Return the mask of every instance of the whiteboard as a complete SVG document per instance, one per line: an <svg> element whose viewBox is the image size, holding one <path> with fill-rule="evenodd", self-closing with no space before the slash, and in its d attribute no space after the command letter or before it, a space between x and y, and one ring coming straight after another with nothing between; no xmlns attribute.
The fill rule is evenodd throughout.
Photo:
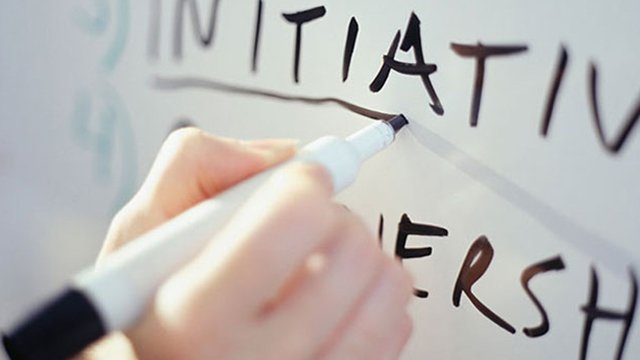
<svg viewBox="0 0 640 360"><path fill-rule="evenodd" d="M0 326L4 327L95 258L112 215L138 187L161 143L171 129L189 123L220 135L242 138L291 137L307 142L324 134L347 135L385 114L405 113L411 123L390 149L366 164L357 183L337 198L379 230L385 251L399 255L416 280L416 295L411 305L415 328L403 359L540 359L631 359L640 356L638 301L640 180L640 136L635 128L640 115L639 22L640 4L630 1L542 1L528 4L503 1L372 1L178 0L162 1L96 0L57 2L3 2L0 6L0 181L3 238L0 244Z"/></svg>

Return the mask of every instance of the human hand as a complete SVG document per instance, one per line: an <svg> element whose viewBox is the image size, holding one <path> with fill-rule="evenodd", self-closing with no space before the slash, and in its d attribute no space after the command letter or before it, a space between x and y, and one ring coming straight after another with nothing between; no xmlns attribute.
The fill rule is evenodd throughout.
<svg viewBox="0 0 640 360"><path fill-rule="evenodd" d="M410 278L399 264L381 251L375 238L355 215L331 201L330 179L321 168L308 165L296 165L279 172L250 198L200 254L171 277L161 286L147 312L135 327L127 331L127 337L136 357L143 359L305 359L309 358L380 359L396 358L409 337L412 324L405 310L412 290ZM291 142L267 141L247 143L212 137L194 129L185 129L174 133L163 146L149 175L138 193L114 219L98 262L127 242L205 199L211 197L244 178L291 156L295 150Z"/></svg>

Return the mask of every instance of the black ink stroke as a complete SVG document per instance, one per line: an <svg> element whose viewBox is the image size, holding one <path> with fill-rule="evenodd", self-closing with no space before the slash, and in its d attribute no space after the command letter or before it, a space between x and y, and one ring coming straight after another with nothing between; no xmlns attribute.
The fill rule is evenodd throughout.
<svg viewBox="0 0 640 360"><path fill-rule="evenodd" d="M407 52L413 48L416 67L420 68L426 65L425 63L421 37L420 21L416 14L412 12L403 40L400 46L401 50ZM436 64L428 64L433 66L433 68L427 66L417 73L405 73L412 75L420 75L430 97L432 102L430 105L431 109L438 115L444 115L444 109L429 77L429 75L437 70ZM396 71L403 72L402 70L395 68ZM431 70L433 71L425 69L427 68L433 69Z"/></svg>
<svg viewBox="0 0 640 360"><path fill-rule="evenodd" d="M470 125L473 127L477 126L484 83L486 59L491 56L501 56L512 55L526 51L528 47L523 45L509 46L486 46L478 42L477 45L451 43L450 45L453 51L458 55L462 57L471 57L476 58L476 66L474 86L470 117Z"/></svg>
<svg viewBox="0 0 640 360"><path fill-rule="evenodd" d="M379 92L385 84L390 74L391 67L385 65L383 61L383 64L373 81L371 83L369 87L372 92ZM395 58L399 45L401 37L401 32L402 31L398 30L395 35L389 48L386 55L383 58L383 60L386 58Z"/></svg>
<svg viewBox="0 0 640 360"><path fill-rule="evenodd" d="M565 268L564 262L560 256L557 256L550 259L545 260L530 266L523 271L521 275L521 285L538 310L542 318L541 324L535 327L524 328L523 331L528 337L541 337L549 331L549 320L546 311L539 300L529 288L529 281L535 276L541 273L553 270L557 271L562 270Z"/></svg>
<svg viewBox="0 0 640 360"><path fill-rule="evenodd" d="M347 38L345 42L344 56L343 59L342 80L344 83L348 79L351 62L354 51L359 30L359 26L356 18L352 17L349 24L348 29Z"/></svg>
<svg viewBox="0 0 640 360"><path fill-rule="evenodd" d="M396 33L387 54L383 56L383 63L377 75L371 83L369 87L372 92L379 92L385 84L389 76L391 69L405 75L420 76L424 86L431 100L430 105L431 109L438 115L444 115L444 109L441 103L429 76L438 70L436 64L429 64L425 63L421 37L420 21L416 14L412 13L402 41L400 44L401 31ZM415 64L405 63L394 60L399 46L403 52L408 52L413 49Z"/></svg>
<svg viewBox="0 0 640 360"><path fill-rule="evenodd" d="M195 0L177 0L176 3L174 23L173 54L175 59L181 59L182 57L183 46L182 42L183 38L183 24L185 8L188 4L194 37L198 40L203 47L208 47L212 44L214 37L220 0L212 0L211 8L210 12L208 25L204 31L201 25L198 6L198 2Z"/></svg>
<svg viewBox="0 0 640 360"><path fill-rule="evenodd" d="M597 305L598 301L599 282L597 274L594 268L591 268L591 288L588 303L584 305L581 309L585 314L585 319L581 343L580 358L582 360L587 359L587 355L589 340L593 324L596 319L619 321L623 323L623 330L619 339L617 350L616 359L621 360L629 333L633 320L637 303L638 291L638 282L633 269L629 270L631 281L631 289L628 306L626 310L622 312L599 308Z"/></svg>
<svg viewBox="0 0 640 360"><path fill-rule="evenodd" d="M545 138L548 134L549 128L560 86L562 82L569 58L567 50L564 45L560 48L560 53L555 73L546 104L540 130L540 134Z"/></svg>
<svg viewBox="0 0 640 360"><path fill-rule="evenodd" d="M252 51L252 73L256 73L258 68L257 63L258 65L258 59L259 47L261 35L262 24L263 4L263 0L258 0L258 4L256 18L256 25L255 29L253 46Z"/></svg>
<svg viewBox="0 0 640 360"><path fill-rule="evenodd" d="M590 103L593 116L594 125L595 125L599 139L606 150L616 155L623 147L627 138L631 133L640 116L640 97L638 100L634 109L619 133L612 141L608 141L605 136L599 111L597 97L597 69L595 64L591 62L590 71Z"/></svg>
<svg viewBox="0 0 640 360"><path fill-rule="evenodd" d="M384 218L383 214L380 214L379 217L378 227L377 231L378 239L380 245L382 248L383 243L383 239L384 223Z"/></svg>
<svg viewBox="0 0 640 360"><path fill-rule="evenodd" d="M399 258L401 262L405 259L410 259L430 256L432 253L432 247L411 248L407 248L408 235L429 236L443 237L448 236L448 230L438 226L426 224L413 223L407 214L403 214L399 223L398 228L395 250L395 255ZM429 294L426 290L416 289L414 291L414 295L420 298L426 298Z"/></svg>
<svg viewBox="0 0 640 360"><path fill-rule="evenodd" d="M320 6L300 12L287 14L286 12L282 14L286 21L296 24L295 52L294 53L294 82L299 83L299 73L300 57L302 37L302 25L306 23L322 17L326 14L326 10L324 6Z"/></svg>
<svg viewBox="0 0 640 360"><path fill-rule="evenodd" d="M414 288L413 293L413 295L419 298L428 298L429 294L429 292L425 290Z"/></svg>
<svg viewBox="0 0 640 360"><path fill-rule="evenodd" d="M407 214L403 214L398 225L397 241L396 244L395 254L402 259L420 258L431 255L432 251L432 247L416 248L407 248L406 245L409 235L446 237L448 234L448 230L439 226L415 223L411 221Z"/></svg>
<svg viewBox="0 0 640 360"><path fill-rule="evenodd" d="M486 317L505 330L513 334L516 332L515 328L495 313L485 305L473 294L472 287L484 274L489 267L494 254L493 248L486 236L482 235L475 240L469 249L461 267L458 277L455 284L452 298L453 304L456 308L460 306L461 297L464 292L476 309Z"/></svg>
<svg viewBox="0 0 640 360"><path fill-rule="evenodd" d="M395 116L394 114L385 113L363 107L344 100L332 97L309 97L292 95L254 88L238 86L213 80L193 77L163 77L159 76L154 78L154 86L159 89L166 90L176 90L195 89L215 91L250 96L260 97L285 101L298 102L315 105L330 104L334 104L352 112L375 120L388 120Z"/></svg>

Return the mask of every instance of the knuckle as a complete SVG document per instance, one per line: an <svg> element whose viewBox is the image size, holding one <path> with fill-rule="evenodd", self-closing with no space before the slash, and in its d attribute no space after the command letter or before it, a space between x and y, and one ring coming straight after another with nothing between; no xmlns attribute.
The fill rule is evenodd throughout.
<svg viewBox="0 0 640 360"><path fill-rule="evenodd" d="M173 131L166 139L161 149L161 153L167 154L172 158L179 158L183 159L191 157L199 148L200 150L208 135L203 131L194 127L185 127Z"/></svg>
<svg viewBox="0 0 640 360"><path fill-rule="evenodd" d="M204 135L203 131L197 128L193 127L185 127L172 131L167 138L165 142L174 146L183 147L193 143L201 140Z"/></svg>
<svg viewBox="0 0 640 360"><path fill-rule="evenodd" d="M131 201L115 213L111 220L106 238L105 248L113 250L121 246L129 240L131 240L129 235L132 229L136 227L136 221L139 217L139 214L142 210L140 205L136 205Z"/></svg>

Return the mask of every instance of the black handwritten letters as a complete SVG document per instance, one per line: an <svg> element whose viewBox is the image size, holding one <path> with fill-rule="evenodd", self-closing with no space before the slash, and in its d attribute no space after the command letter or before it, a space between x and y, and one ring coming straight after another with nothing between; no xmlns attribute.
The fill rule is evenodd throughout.
<svg viewBox="0 0 640 360"><path fill-rule="evenodd" d="M489 269L495 253L494 249L487 236L481 235L472 242L463 260L453 288L452 297L453 306L457 308L461 306L463 295L468 299L478 312L499 327L512 334L516 333L515 327L479 299L473 291L473 286L478 283ZM580 360L586 360L591 333L595 322L599 320L621 322L622 329L617 346L615 359L622 359L629 332L635 316L638 299L638 281L633 270L630 270L630 285L629 298L626 309L619 311L604 309L598 306L599 283L596 270L592 268L590 290L587 302L580 309L584 314L584 321L580 353ZM522 272L520 278L521 286L539 313L542 321L536 326L523 328L522 332L529 338L536 338L546 335L549 331L551 322L543 304L530 288L529 284L535 278L545 273L565 270L565 264L561 256L555 256L527 266ZM432 246L407 248L407 240L409 235L445 237L449 235L448 229L438 226L413 222L407 214L402 214L398 227L395 248L395 253L399 260L416 259L431 256L433 252ZM382 236L384 228L384 218L381 214L379 220L378 235L382 244ZM414 295L419 298L427 298L429 294L426 290L414 289Z"/></svg>
<svg viewBox="0 0 640 360"><path fill-rule="evenodd" d="M263 1L259 0L258 2L256 20L254 40L253 44L252 53L252 70L254 73L258 71L258 57L259 51L260 37L262 29L263 5Z"/></svg>
<svg viewBox="0 0 640 360"><path fill-rule="evenodd" d="M400 29L391 38L391 42L386 54L381 54L381 66L368 87L369 91L376 93L381 92L392 72L420 78L426 92L425 99L433 113L440 116L444 114L445 106L439 98L432 76L440 69L436 62L426 62L422 34L421 21L417 13L411 13L403 35ZM220 0L209 0L208 19L203 24L197 0L174 0L172 51L174 60L181 61L183 54L184 29L190 26L194 40L205 49L213 45L220 8ZM469 119L469 126L478 127L488 62L490 58L501 57L509 57L527 52L529 47L525 44L511 45L498 44L486 45L480 42L473 44L466 44L452 42L448 45L454 53L462 58L470 58L475 61L475 73L473 81ZM605 131L598 101L598 67L591 62L588 73L588 99L597 138L607 154L616 155L620 153L629 139L640 118L640 97L633 106L627 118L614 136L608 136ZM294 51L292 71L294 84L298 84L301 80L303 37L303 28L309 27L312 32L311 23L320 21L327 16L328 9L324 6L320 5L306 9L294 9L290 12L283 12L281 21L294 25L295 30ZM540 135L543 139L548 137L553 119L553 112L558 103L565 75L568 70L569 56L568 47L561 44L557 64L552 71L551 84L548 90L540 127ZM342 57L342 67L339 71L342 82L347 82L354 59L358 57L356 45L359 37L364 30L354 15L345 26L346 38L342 54L335 54ZM250 71L257 75L259 66L260 45L265 25L264 10L270 3L266 0L256 0L255 5L254 29L253 40L250 47ZM160 1L152 1L148 52L151 61L160 58L160 31L162 11ZM402 62L395 59L399 50L413 54L415 62ZM311 44L308 46L322 46L322 44Z"/></svg>
<svg viewBox="0 0 640 360"><path fill-rule="evenodd" d="M540 131L542 136L547 136L549 130L551 119L560 87L563 80L568 61L568 53L566 48L563 45L560 50L560 55L551 87L547 100Z"/></svg>
<svg viewBox="0 0 640 360"><path fill-rule="evenodd" d="M173 40L173 54L175 58L181 58L183 49L182 41L183 39L183 25L185 14L185 8L188 6L194 36L203 47L209 47L212 43L214 39L216 22L218 12L219 0L212 0L208 24L205 29L201 26L198 6L198 2L195 0L177 0L175 4L176 4L174 23L175 34Z"/></svg>
<svg viewBox="0 0 640 360"><path fill-rule="evenodd" d="M405 28L395 27L382 41L381 53L370 59L363 59L361 37L366 35L365 21L354 16L347 16L339 37L326 39L344 44L342 53L327 54L341 60L341 69L322 69L334 77L338 87L344 83L374 94L382 94L389 78L395 76L407 76L421 84L420 94L425 102L420 104L430 114L443 116L445 112L443 89L438 87L439 77L446 74L446 70L431 53L426 54L422 34L428 26L423 26L417 13L410 12ZM465 255L461 257L459 272L452 282L451 302L454 309L468 308L479 313L491 326L496 326L501 333L525 336L533 341L550 333L553 323L545 308L544 300L553 295L532 291L531 283L558 280L566 264L559 254L518 269L521 289L540 319L532 323L517 324L507 317L499 304L482 296L478 288L487 281L486 274L499 270L491 267L496 251L487 236L481 235L472 241ZM292 66L292 76L287 75L283 81L299 84L304 80L303 48L324 46L320 43L304 43L303 32L316 31L331 15L331 9L322 5L280 10L277 17L270 19L265 10L272 3L268 0L254 0L255 8L238 21L247 21L246 27L253 32L247 37L249 66L246 71L257 77L264 68L260 68L261 41L270 35L271 22L277 22L288 31L295 31L292 60L280 61L285 70ZM499 63L503 61L516 61L529 54L529 44L485 44L475 40L470 43L447 42L443 48L452 53L454 60L474 67L474 76L459 86L472 88L468 118L455 120L467 122L471 128L480 126L484 84L491 81L490 73L501 71ZM170 61L180 64L184 53L184 38L194 40L208 57L217 55L212 48L218 33L217 22L220 17L220 0L173 0L171 28L173 36L168 45ZM630 270L630 287L627 306L620 310L605 309L598 303L599 285L596 269L592 269L587 300L585 304L576 304L576 309L583 317L581 345L575 348L581 359L586 359L590 340L597 335L591 330L600 323L608 320L619 323L622 328L615 353L618 360L622 358L636 312L638 292L638 282L634 271ZM309 97L237 85L216 80L191 77L170 78L157 76L154 83L155 88L166 90L194 88L308 104L332 104L373 119L389 119L392 115L388 112L375 111L335 97ZM585 122L594 128L597 146L601 146L608 155L619 156L640 119L640 97L630 108L630 112L616 132L606 131L598 91L599 69L593 61L587 64L586 99L591 115ZM407 214L403 214L398 224L395 242L395 256L402 262L437 257L436 246L444 246L452 240L447 229L440 226L414 222ZM547 142L553 126L555 109L561 104L567 75L576 60L570 58L569 45L561 44L558 49L555 62L548 70L549 87L541 90L542 102L539 137ZM160 32L162 12L160 1L151 1L148 53L149 61L162 60ZM350 74L354 65L365 60L375 65L367 83L357 84ZM443 242L438 240L429 246L413 247L407 245L410 235L425 240L448 238ZM415 296L428 302L437 293L415 288ZM207 21L203 22L198 5L208 4ZM380 215L378 233L382 245L383 240L384 218ZM408 56L412 61L398 61L401 56ZM492 101L492 95L487 92L484 101ZM192 36L186 35L184 30L190 28ZM521 325L522 335L516 328ZM288 54L278 54L285 59Z"/></svg>
<svg viewBox="0 0 640 360"><path fill-rule="evenodd" d="M408 235L446 237L448 235L448 231L444 228L433 225L413 223L410 219L407 214L403 214L400 222L398 225L398 230L395 249L396 256L400 259L408 259L426 257L431 255L432 251L432 247L414 248L407 248ZM417 289L414 292L417 297L424 298L428 297L428 291Z"/></svg>
<svg viewBox="0 0 640 360"><path fill-rule="evenodd" d="M485 236L480 236L471 246L464 260L453 291L453 303L456 307L460 306L461 296L463 292L480 312L499 326L511 333L515 333L515 328L491 310L476 297L472 291L472 286L482 277L489 267L494 254L493 248L488 240Z"/></svg>
<svg viewBox="0 0 640 360"><path fill-rule="evenodd" d="M480 281L490 267L495 251L489 240L486 236L480 235L471 245L463 261L453 289L452 300L454 307L460 307L463 293L475 308L490 321L511 334L516 334L516 329L510 323L488 307L473 292L473 285ZM591 287L587 303L580 308L584 315L584 322L580 352L580 360L587 359L588 346L594 322L598 320L620 322L622 327L616 350L616 359L621 360L631 327L635 316L638 299L638 281L633 270L630 270L630 285L629 298L626 308L620 311L605 309L598 306L599 283L596 270L591 269ZM542 320L540 324L534 327L525 327L522 331L527 337L534 338L543 336L549 332L550 326L550 321L544 306L530 288L529 283L536 276L551 271L560 271L565 269L565 263L559 255L531 265L523 270L521 274L521 285L540 314ZM406 231L416 234L436 236L443 236L448 233L444 228L412 223L405 213L399 225L396 246L396 255L401 259L424 257L431 255L432 251L430 247L426 248L406 249ZM415 296L425 298L427 293L416 289Z"/></svg>
<svg viewBox="0 0 640 360"><path fill-rule="evenodd" d="M302 37L302 25L322 17L326 14L326 10L324 6L320 6L308 10L287 14L282 14L287 21L296 25L295 49L294 58L294 80L297 84L299 81L299 74L300 56Z"/></svg>
<svg viewBox="0 0 640 360"><path fill-rule="evenodd" d="M477 126L484 82L486 63L487 58L494 56L503 56L516 54L527 50L527 46L486 46L479 43L476 45L469 45L452 43L451 47L455 53L462 57L471 57L476 59L476 69L470 119L470 125L473 127Z"/></svg>
<svg viewBox="0 0 640 360"><path fill-rule="evenodd" d="M531 290L529 286L529 283L532 278L539 274L553 270L557 271L562 270L566 267L560 255L552 258L532 265L523 271L521 277L521 284L527 294L538 310L542 318L542 323L536 327L524 328L523 331L528 337L537 337L542 336L549 331L549 320L546 312L541 303Z"/></svg>
<svg viewBox="0 0 640 360"><path fill-rule="evenodd" d="M429 96L431 100L430 108L437 114L441 116L444 112L443 107L430 80L429 76L437 70L436 64L426 64L424 58L422 46L420 26L420 21L416 14L412 13L403 39L401 45L399 42L401 33L398 31L394 38L387 54L383 58L383 64L378 74L370 85L370 90L376 92L380 91L386 82L391 70L407 75L420 76ZM415 59L415 63L411 64L396 61L395 57L399 44L401 50L407 52L413 49Z"/></svg>
<svg viewBox="0 0 640 360"><path fill-rule="evenodd" d="M344 83L347 80L349 75L349 71L353 55L359 30L359 25L355 17L352 17L349 24L346 42L345 43L345 47L343 61L343 66L342 79Z"/></svg>
<svg viewBox="0 0 640 360"><path fill-rule="evenodd" d="M637 304L638 292L638 282L633 270L630 270L630 276L631 288L628 305L626 309L622 311L616 311L599 308L598 303L599 283L596 271L592 267L591 272L591 287L588 302L581 308L585 315L585 321L583 331L582 344L580 352L580 359L583 360L587 359L587 353L589 341L593 325L596 320L601 320L618 321L622 323L622 331L620 336L615 359L620 360L623 354L626 342L634 317Z"/></svg>
<svg viewBox="0 0 640 360"><path fill-rule="evenodd" d="M607 140L604 131L600 115L597 98L597 82L598 72L595 64L591 64L590 69L590 103L597 134L603 146L612 153L617 153L621 150L629 135L640 118L640 97L632 112L616 138L612 141Z"/></svg>
<svg viewBox="0 0 640 360"><path fill-rule="evenodd" d="M637 101L625 122L615 137L611 140L607 139L601 118L598 97L598 71L595 63L590 63L589 69L588 88L590 109L592 113L594 127L598 138L601 144L607 152L614 155L620 152L625 144L640 118L640 97ZM544 138L548 135L555 103L560 89L569 60L569 56L567 48L563 45L560 49L560 53L551 88L549 94L541 125L540 132Z"/></svg>

